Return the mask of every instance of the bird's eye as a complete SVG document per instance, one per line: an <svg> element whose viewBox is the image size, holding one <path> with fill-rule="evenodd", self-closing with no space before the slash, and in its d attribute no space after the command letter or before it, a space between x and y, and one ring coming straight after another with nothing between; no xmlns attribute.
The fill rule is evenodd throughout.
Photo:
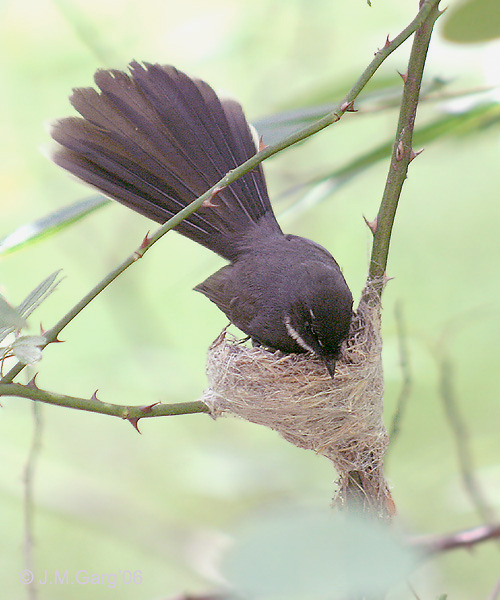
<svg viewBox="0 0 500 600"><path fill-rule="evenodd" d="M322 341L316 328L315 327L313 322L306 322L306 327L308 328L318 345L323 348L324 346L323 342Z"/></svg>

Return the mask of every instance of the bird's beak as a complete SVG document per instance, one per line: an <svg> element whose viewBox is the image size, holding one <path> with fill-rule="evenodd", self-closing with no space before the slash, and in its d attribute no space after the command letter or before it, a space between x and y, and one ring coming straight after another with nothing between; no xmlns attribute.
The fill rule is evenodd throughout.
<svg viewBox="0 0 500 600"><path fill-rule="evenodd" d="M338 360L335 358L325 358L324 361L327 369L333 380L335 373L336 362Z"/></svg>

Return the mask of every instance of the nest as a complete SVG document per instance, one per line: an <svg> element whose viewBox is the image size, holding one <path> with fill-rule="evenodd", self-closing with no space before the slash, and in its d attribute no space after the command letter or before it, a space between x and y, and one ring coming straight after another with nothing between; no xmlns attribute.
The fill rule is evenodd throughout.
<svg viewBox="0 0 500 600"><path fill-rule="evenodd" d="M333 380L322 362L308 354L285 354L256 347L250 347L223 332L210 347L207 362L209 385L202 398L214 419L223 415L233 415L275 430L287 441L301 448L313 451L330 459L339 474L339 490L336 501L342 505L356 505L376 513L391 513L390 494L382 472L384 454L388 443L388 436L382 419L383 403L383 377L381 357L380 308L378 297L365 292L352 321L350 335L344 343Z"/></svg>

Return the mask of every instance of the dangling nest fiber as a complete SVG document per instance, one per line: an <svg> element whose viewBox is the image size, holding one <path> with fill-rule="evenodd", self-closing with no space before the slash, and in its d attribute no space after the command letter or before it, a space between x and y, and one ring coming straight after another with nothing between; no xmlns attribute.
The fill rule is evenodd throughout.
<svg viewBox="0 0 500 600"><path fill-rule="evenodd" d="M335 379L331 378L322 362L306 354L285 354L245 345L223 333L212 345L208 352L207 371L209 387L201 398L208 406L213 417L231 414L278 431L284 439L301 448L313 450L331 460L340 476L338 495L335 502L351 506L355 504L365 510L379 514L391 513L390 494L382 473L383 459L389 439L382 419L383 401L383 378L381 357L380 306L378 295L366 291L352 321L350 335L343 345L341 356L336 366Z"/></svg>

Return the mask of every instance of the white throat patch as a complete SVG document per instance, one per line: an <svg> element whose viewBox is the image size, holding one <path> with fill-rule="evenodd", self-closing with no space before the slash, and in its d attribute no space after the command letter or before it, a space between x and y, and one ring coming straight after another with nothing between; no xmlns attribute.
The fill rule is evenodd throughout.
<svg viewBox="0 0 500 600"><path fill-rule="evenodd" d="M291 324L290 317L286 316L284 318L284 324L290 336L305 350L314 354L314 350L305 341L301 336L294 328Z"/></svg>

